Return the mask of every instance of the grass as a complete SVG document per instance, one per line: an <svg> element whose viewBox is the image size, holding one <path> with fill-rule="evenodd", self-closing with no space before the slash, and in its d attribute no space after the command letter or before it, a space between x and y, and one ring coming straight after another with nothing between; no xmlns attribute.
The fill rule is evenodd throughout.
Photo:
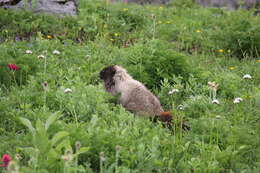
<svg viewBox="0 0 260 173"><path fill-rule="evenodd" d="M146 172L259 172L260 168L259 112L260 102L260 64L257 60L259 56L260 31L259 16L254 15L254 9L250 11L241 10L233 11L211 8L201 8L189 2L184 3L174 2L166 6L111 4L104 6L102 1L81 1L79 8L79 16L59 18L51 15L37 15L24 11L0 10L0 50L0 155L9 154L13 159L8 169L0 168L3 173L18 170L22 172ZM98 72L108 64L119 64L126 68L133 77L142 82L159 97L165 110L172 110L179 119L185 119L191 127L190 131L185 132L176 127L171 131L144 118L133 115L117 104L114 98L104 91ZM208 82L214 82L219 85L216 91L208 86ZM16 64L20 70L10 70L7 64ZM233 100L238 97L243 98L242 102L234 105ZM250 74L253 79L243 79L245 74ZM178 93L168 94L173 89L179 89ZM217 99L220 104L213 104L212 99ZM58 50L61 54L54 54L53 50ZM68 87L72 92L64 92ZM31 55L25 52L31 50Z"/></svg>

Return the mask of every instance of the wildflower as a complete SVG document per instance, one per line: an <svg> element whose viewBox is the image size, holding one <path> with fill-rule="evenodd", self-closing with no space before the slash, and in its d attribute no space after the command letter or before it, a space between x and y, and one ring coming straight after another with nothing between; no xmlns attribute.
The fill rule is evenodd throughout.
<svg viewBox="0 0 260 173"><path fill-rule="evenodd" d="M243 77L243 79L252 79L252 76L248 74L245 74Z"/></svg>
<svg viewBox="0 0 260 173"><path fill-rule="evenodd" d="M75 145L78 151L81 147L81 145L80 141L76 141Z"/></svg>
<svg viewBox="0 0 260 173"><path fill-rule="evenodd" d="M214 118L219 119L222 117L220 115L215 115L217 116Z"/></svg>
<svg viewBox="0 0 260 173"><path fill-rule="evenodd" d="M115 149L118 153L120 151L121 147L122 146L116 145Z"/></svg>
<svg viewBox="0 0 260 173"><path fill-rule="evenodd" d="M219 100L215 99L213 99L212 102L214 104L220 104Z"/></svg>
<svg viewBox="0 0 260 173"><path fill-rule="evenodd" d="M128 8L123 8L123 11L128 11Z"/></svg>
<svg viewBox="0 0 260 173"><path fill-rule="evenodd" d="M119 33L114 33L114 34L116 37L119 36Z"/></svg>
<svg viewBox="0 0 260 173"><path fill-rule="evenodd" d="M26 50L26 54L31 54L34 53L30 50Z"/></svg>
<svg viewBox="0 0 260 173"><path fill-rule="evenodd" d="M0 165L0 167L5 167L6 168L9 164L9 163L12 159L8 154L4 154L1 159L1 161L4 163Z"/></svg>
<svg viewBox="0 0 260 173"><path fill-rule="evenodd" d="M50 35L47 35L48 40L49 39L54 38Z"/></svg>
<svg viewBox="0 0 260 173"><path fill-rule="evenodd" d="M218 84L217 84L214 82L208 82L208 85L211 89L216 90L218 89Z"/></svg>
<svg viewBox="0 0 260 173"><path fill-rule="evenodd" d="M66 149L65 155L62 155L61 158L65 161L72 161L73 159L73 153L69 148L67 151Z"/></svg>
<svg viewBox="0 0 260 173"><path fill-rule="evenodd" d="M72 156L73 155L62 155L61 158L65 161L71 161L73 159Z"/></svg>
<svg viewBox="0 0 260 173"><path fill-rule="evenodd" d="M223 49L219 49L218 51L219 53L223 53L225 51Z"/></svg>
<svg viewBox="0 0 260 173"><path fill-rule="evenodd" d="M100 155L100 159L101 161L105 161L105 157L104 152L100 152L99 155Z"/></svg>
<svg viewBox="0 0 260 173"><path fill-rule="evenodd" d="M67 87L64 91L64 93L71 93L72 91L72 89L68 88Z"/></svg>
<svg viewBox="0 0 260 173"><path fill-rule="evenodd" d="M177 89L173 89L167 93L170 95L178 92L180 91Z"/></svg>
<svg viewBox="0 0 260 173"><path fill-rule="evenodd" d="M90 55L86 55L85 57L86 59L90 59L92 57Z"/></svg>
<svg viewBox="0 0 260 173"><path fill-rule="evenodd" d="M22 158L22 156L21 155L17 153L18 154L15 154L16 161L17 160L21 160Z"/></svg>
<svg viewBox="0 0 260 173"><path fill-rule="evenodd" d="M202 32L202 31L198 29L198 30L195 31L198 33Z"/></svg>
<svg viewBox="0 0 260 173"><path fill-rule="evenodd" d="M17 65L13 64L8 64L8 68L11 70L17 71L19 68Z"/></svg>
<svg viewBox="0 0 260 173"><path fill-rule="evenodd" d="M241 102L242 100L243 102L243 99L238 97L239 98L235 98L233 102L235 104L237 104Z"/></svg>
<svg viewBox="0 0 260 173"><path fill-rule="evenodd" d="M236 68L232 66L228 68L231 70L234 70Z"/></svg>
<svg viewBox="0 0 260 173"><path fill-rule="evenodd" d="M36 56L39 58L37 59L41 59L45 58L45 56L41 54L42 55Z"/></svg>
<svg viewBox="0 0 260 173"><path fill-rule="evenodd" d="M55 51L54 49L53 54L58 55L60 54L60 51L56 50Z"/></svg>
<svg viewBox="0 0 260 173"><path fill-rule="evenodd" d="M43 88L44 91L48 91L49 90L48 83L46 81L41 84Z"/></svg>
<svg viewBox="0 0 260 173"><path fill-rule="evenodd" d="M184 110L184 106L182 105L178 105L177 109L182 110Z"/></svg>

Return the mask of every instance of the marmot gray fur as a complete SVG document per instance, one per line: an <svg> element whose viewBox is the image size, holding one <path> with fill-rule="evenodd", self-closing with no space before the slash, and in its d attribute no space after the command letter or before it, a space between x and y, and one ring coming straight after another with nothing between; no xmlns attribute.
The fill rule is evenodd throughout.
<svg viewBox="0 0 260 173"><path fill-rule="evenodd" d="M164 112L164 111L157 97L153 94L140 82L134 79L129 75L125 69L117 65L112 65L103 69L100 73L100 77L104 82L104 86L107 92L111 93L113 95L121 94L118 101L123 107L129 111L139 115L158 118L162 121L166 122L170 122L172 118L171 114L168 112Z"/></svg>

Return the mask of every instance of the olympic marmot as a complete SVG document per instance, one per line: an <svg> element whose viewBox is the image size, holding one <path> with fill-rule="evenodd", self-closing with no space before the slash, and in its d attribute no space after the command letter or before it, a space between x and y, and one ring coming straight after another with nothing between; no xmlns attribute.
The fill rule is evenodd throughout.
<svg viewBox="0 0 260 173"><path fill-rule="evenodd" d="M104 68L100 73L100 77L104 82L104 86L107 92L111 93L113 95L121 94L118 101L123 107L129 111L142 116L146 116L158 119L163 122L170 123L172 119L172 116L170 112L164 112L164 111L157 97L153 94L140 82L134 79L129 75L125 69L117 65L112 65Z"/></svg>

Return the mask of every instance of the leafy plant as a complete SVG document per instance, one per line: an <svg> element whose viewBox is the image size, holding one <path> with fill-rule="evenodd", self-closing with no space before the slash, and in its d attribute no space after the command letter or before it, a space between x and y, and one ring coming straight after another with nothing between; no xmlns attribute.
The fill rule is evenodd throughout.
<svg viewBox="0 0 260 173"><path fill-rule="evenodd" d="M29 157L28 167L24 167L22 171L46 171L55 170L55 172L60 172L63 170L64 172L81 171L85 169L77 164L77 159L78 155L88 151L88 147L77 147L74 154L70 143L69 136L69 132L65 131L60 131L53 134L49 134L48 130L51 125L56 122L61 115L60 113L55 113L50 116L44 123L38 119L34 128L32 124L28 119L20 117L21 122L27 127L31 134L32 138L32 147L25 147L20 149Z"/></svg>

